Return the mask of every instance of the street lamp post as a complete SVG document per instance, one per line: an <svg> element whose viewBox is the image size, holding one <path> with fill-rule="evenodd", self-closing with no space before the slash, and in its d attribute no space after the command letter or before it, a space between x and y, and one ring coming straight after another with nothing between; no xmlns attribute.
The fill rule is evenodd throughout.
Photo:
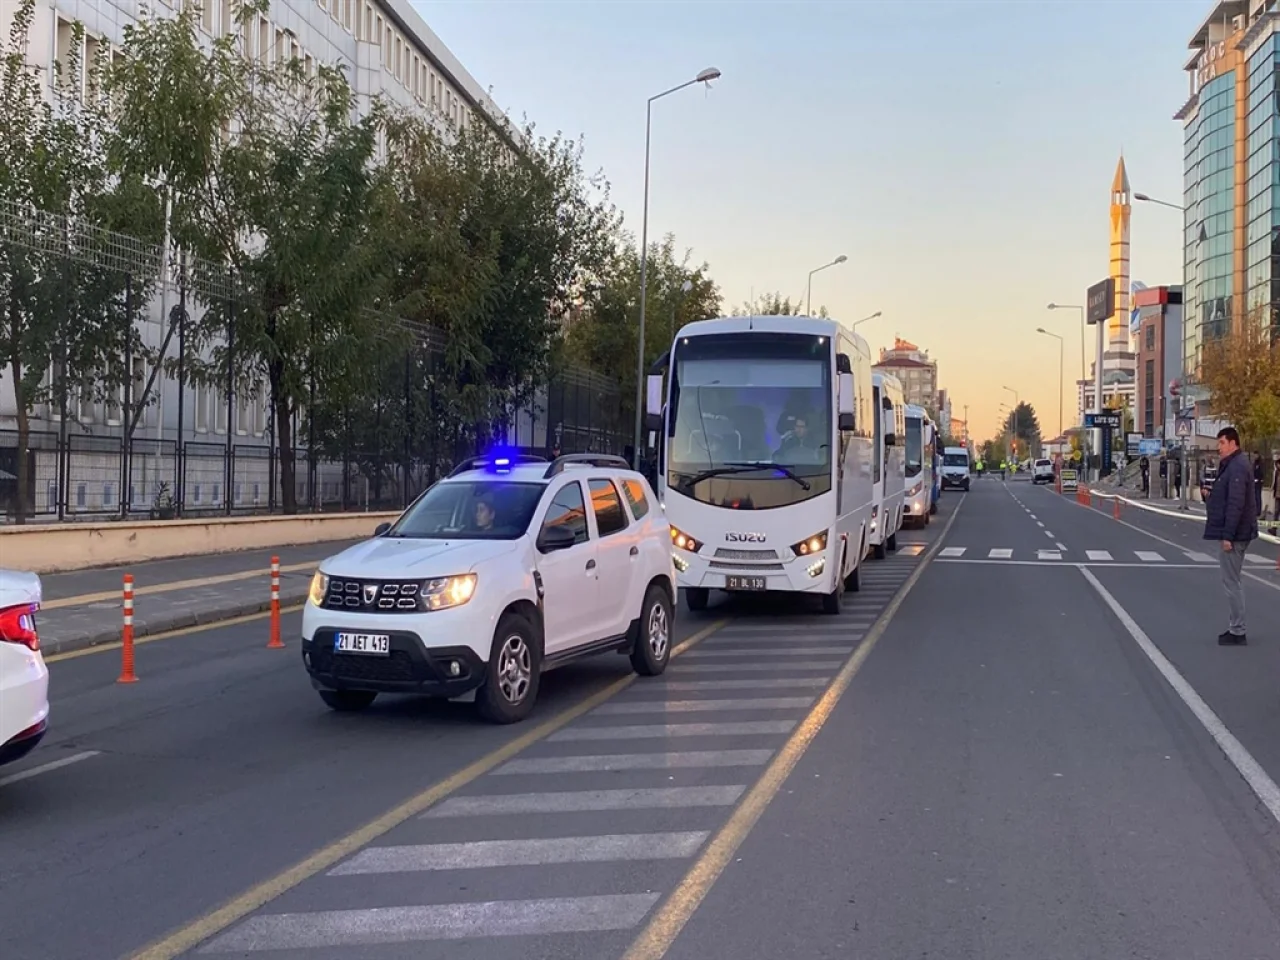
<svg viewBox="0 0 1280 960"><path fill-rule="evenodd" d="M1143 193L1135 193L1133 198L1139 201L1147 202L1183 211L1187 209L1182 205L1154 198Z"/></svg>
<svg viewBox="0 0 1280 960"><path fill-rule="evenodd" d="M1059 424L1058 437L1060 441L1063 434L1063 409L1062 396L1064 384L1064 339L1061 335L1048 331L1042 327L1037 329L1038 333L1052 337L1059 341L1060 351L1059 405Z"/></svg>
<svg viewBox="0 0 1280 960"><path fill-rule="evenodd" d="M1080 361L1080 381L1082 390L1086 371L1085 350L1086 308L1081 305L1051 303L1047 305L1047 310L1066 309L1073 309L1079 311L1080 317L1081 344ZM1090 444L1088 443L1089 433L1082 430L1081 436L1085 446L1084 478L1087 482L1088 474L1088 456ZM1084 426L1084 402L1080 403L1080 427Z"/></svg>
<svg viewBox="0 0 1280 960"><path fill-rule="evenodd" d="M708 68L703 70L694 78L651 97L647 100L641 251L640 306L637 354L637 380L635 394L635 409L633 466L639 468L642 437L644 378L645 323L647 284L647 227L650 175L650 159L652 106L655 101L698 83L709 83L722 75L718 68Z"/></svg>
<svg viewBox="0 0 1280 960"><path fill-rule="evenodd" d="M806 315L810 315L811 307L811 301L812 279L816 273L833 266L842 264L847 261L847 256L842 254L838 256L832 261L810 271L808 275L807 291L806 296Z"/></svg>
<svg viewBox="0 0 1280 960"><path fill-rule="evenodd" d="M882 311L876 311L876 312L853 323L850 328L852 330L862 323L882 316Z"/></svg>
<svg viewBox="0 0 1280 960"><path fill-rule="evenodd" d="M1014 463L1016 469L1017 457L1017 445L1019 417L1020 397L1018 391L1004 385L1003 389L1014 394L1015 398L1015 407L1012 414L1012 423L1011 444Z"/></svg>

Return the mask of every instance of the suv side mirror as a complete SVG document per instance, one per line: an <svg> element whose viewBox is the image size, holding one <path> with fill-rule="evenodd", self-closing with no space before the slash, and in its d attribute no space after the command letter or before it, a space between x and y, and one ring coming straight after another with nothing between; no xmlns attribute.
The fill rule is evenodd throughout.
<svg viewBox="0 0 1280 960"><path fill-rule="evenodd" d="M838 378L838 429L842 431L850 431L856 429L855 412L855 387L852 373L839 373Z"/></svg>
<svg viewBox="0 0 1280 960"><path fill-rule="evenodd" d="M387 522L383 522L376 527L374 533L374 537L380 537L387 533L391 528L391 523Z"/></svg>
<svg viewBox="0 0 1280 960"><path fill-rule="evenodd" d="M570 548L576 545L576 537L572 530L562 526L543 527L537 541L537 547L541 553L549 553Z"/></svg>

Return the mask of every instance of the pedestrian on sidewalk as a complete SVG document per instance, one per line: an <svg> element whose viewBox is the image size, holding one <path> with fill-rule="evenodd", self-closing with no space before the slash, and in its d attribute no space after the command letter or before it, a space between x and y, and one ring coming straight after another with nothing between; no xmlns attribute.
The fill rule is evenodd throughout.
<svg viewBox="0 0 1280 960"><path fill-rule="evenodd" d="M1242 581L1244 559L1248 544L1258 537L1258 519L1253 492L1253 472L1247 456L1241 453L1237 429L1226 426L1216 434L1220 459L1216 476L1207 500L1204 539L1218 541L1220 546L1219 557L1223 586L1227 596L1229 609L1228 629L1218 637L1219 645L1246 645L1245 599Z"/></svg>
<svg viewBox="0 0 1280 960"><path fill-rule="evenodd" d="M1148 457L1144 456L1140 460L1141 483L1143 496L1149 498L1150 494L1150 465Z"/></svg>
<svg viewBox="0 0 1280 960"><path fill-rule="evenodd" d="M1260 454L1255 453L1253 459L1253 472L1255 503L1255 512L1258 518L1262 518L1263 468L1262 459Z"/></svg>

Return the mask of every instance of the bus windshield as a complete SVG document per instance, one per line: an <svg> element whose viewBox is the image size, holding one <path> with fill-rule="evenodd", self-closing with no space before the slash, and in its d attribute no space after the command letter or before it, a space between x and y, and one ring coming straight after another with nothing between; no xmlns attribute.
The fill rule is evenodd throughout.
<svg viewBox="0 0 1280 960"><path fill-rule="evenodd" d="M670 489L705 503L735 509L763 509L782 506L814 497L831 489L832 388L831 347L828 339L806 334L748 333L707 335L684 339L675 346L667 434L667 478Z"/></svg>
<svg viewBox="0 0 1280 960"><path fill-rule="evenodd" d="M923 470L923 420L915 418L906 418L905 473L908 478L918 475Z"/></svg>

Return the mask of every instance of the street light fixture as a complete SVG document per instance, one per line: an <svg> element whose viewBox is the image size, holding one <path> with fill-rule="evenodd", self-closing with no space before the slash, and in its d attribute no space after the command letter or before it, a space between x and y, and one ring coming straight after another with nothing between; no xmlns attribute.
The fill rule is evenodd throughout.
<svg viewBox="0 0 1280 960"><path fill-rule="evenodd" d="M876 311L876 312L855 322L855 323L851 325L850 329L856 328L860 324L872 319L882 316L882 311Z"/></svg>
<svg viewBox="0 0 1280 960"><path fill-rule="evenodd" d="M1143 193L1135 193L1133 198L1139 201L1147 202L1183 211L1187 209L1182 205L1154 198Z"/></svg>
<svg viewBox="0 0 1280 960"><path fill-rule="evenodd" d="M833 266L843 264L848 260L847 256L842 254L838 256L832 261L817 268L809 272L806 299L806 315L809 315L811 308L811 299L812 279L814 274Z"/></svg>
<svg viewBox="0 0 1280 960"><path fill-rule="evenodd" d="M646 131L641 250L640 306L637 354L637 379L635 391L635 409L633 466L639 468L642 437L642 417L644 378L645 324L647 281L647 224L649 199L651 126L652 106L655 101L698 83L708 84L722 76L718 68L710 67L702 70L693 78L649 98L646 107Z"/></svg>
<svg viewBox="0 0 1280 960"><path fill-rule="evenodd" d="M1059 341L1060 351L1060 367L1059 390L1059 422L1058 439L1061 440L1063 433L1063 405L1062 398L1064 383L1064 337L1040 327L1036 331L1041 334L1055 338Z"/></svg>

